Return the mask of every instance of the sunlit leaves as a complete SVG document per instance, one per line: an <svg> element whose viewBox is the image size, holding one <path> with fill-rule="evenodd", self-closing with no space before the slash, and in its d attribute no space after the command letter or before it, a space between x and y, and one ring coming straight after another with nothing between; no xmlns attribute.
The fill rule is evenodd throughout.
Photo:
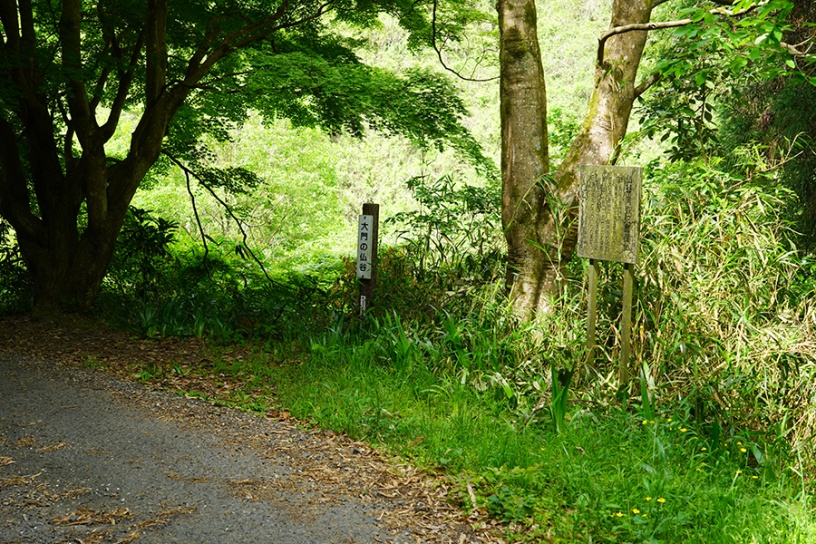
<svg viewBox="0 0 816 544"><path fill-rule="evenodd" d="M785 71L785 66L795 68L796 64L791 65L791 52L782 44L784 33L791 28L788 19L794 4L788 0L741 0L732 7L712 9L710 4L704 3L680 10L677 15L692 21L674 30L671 46L658 62L657 68L664 76L685 77L698 70L701 62L709 62L715 58L720 69L736 74L750 64L762 62L763 72L767 77L773 77Z"/></svg>

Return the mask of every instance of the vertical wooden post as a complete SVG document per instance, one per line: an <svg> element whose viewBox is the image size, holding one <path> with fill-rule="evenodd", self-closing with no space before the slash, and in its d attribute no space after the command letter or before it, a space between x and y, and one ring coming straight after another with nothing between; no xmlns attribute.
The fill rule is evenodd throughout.
<svg viewBox="0 0 816 544"><path fill-rule="evenodd" d="M589 281L588 288L588 304L587 339L586 346L587 350L586 363L590 368L594 368L594 363L596 332L597 300L597 288L599 272L599 266L598 261L594 259L590 259Z"/></svg>
<svg viewBox="0 0 816 544"><path fill-rule="evenodd" d="M360 279L360 315L364 316L366 312L372 305L375 293L377 278L378 226L379 228L379 204L365 203L362 210L362 216L371 216L370 246L371 250L370 252L371 258L369 265L371 267L370 277L360 277L359 268L358 263L358 276ZM361 241L358 239L358 258L359 260L360 247Z"/></svg>
<svg viewBox="0 0 816 544"><path fill-rule="evenodd" d="M621 386L627 385L630 378L628 365L629 361L631 341L631 326L632 312L633 290L634 274L633 269L634 265L630 263L624 263L624 270L623 303L622 330L622 343L619 367L619 378Z"/></svg>

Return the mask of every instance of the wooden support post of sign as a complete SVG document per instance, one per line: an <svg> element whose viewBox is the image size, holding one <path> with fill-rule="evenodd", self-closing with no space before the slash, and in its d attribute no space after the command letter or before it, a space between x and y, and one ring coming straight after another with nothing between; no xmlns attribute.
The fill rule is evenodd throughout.
<svg viewBox="0 0 816 544"><path fill-rule="evenodd" d="M372 305L376 288L377 274L378 231L379 217L379 204L365 203L359 218L357 248L357 276L360 282L360 315L364 316L366 312Z"/></svg>
<svg viewBox="0 0 816 544"><path fill-rule="evenodd" d="M624 270L622 332L622 342L619 366L619 379L621 384L627 384L630 377L628 364L630 355L631 337L631 329L632 309L634 274L633 270L634 266L632 263L624 263Z"/></svg>
<svg viewBox="0 0 816 544"><path fill-rule="evenodd" d="M587 362L591 365L594 360L598 273L598 260L603 260L624 263L624 278L623 311L621 330L621 348L619 364L619 379L622 387L626 385L630 378L628 363L631 350L631 330L634 266L637 261L639 238L641 187L641 169L636 167L598 166L580 166L579 203L579 226L577 252L579 256L590 259L588 314Z"/></svg>
<svg viewBox="0 0 816 544"><path fill-rule="evenodd" d="M597 301L597 288L599 272L599 266L598 261L594 259L589 259L590 266L588 282L588 312L587 341L586 345L587 351L586 365L590 368L594 368L594 361L596 333Z"/></svg>

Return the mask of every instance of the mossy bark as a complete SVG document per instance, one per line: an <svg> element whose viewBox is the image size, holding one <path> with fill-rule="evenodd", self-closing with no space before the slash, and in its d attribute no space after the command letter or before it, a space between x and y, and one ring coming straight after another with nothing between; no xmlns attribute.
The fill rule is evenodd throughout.
<svg viewBox="0 0 816 544"><path fill-rule="evenodd" d="M507 283L517 307L523 308L535 304L540 296L540 278L543 272L543 264L537 254L535 232L529 226L537 224L546 196L540 181L548 172L549 165L545 83L537 34L535 0L500 0L496 6L499 12L500 32L502 155L501 162L503 179L502 222L508 246L508 260Z"/></svg>
<svg viewBox="0 0 816 544"><path fill-rule="evenodd" d="M500 0L498 4L501 36L501 88L503 201L503 223L508 246L508 283L514 309L520 318L530 320L540 313L549 313L563 281L565 266L574 254L577 238L577 168L582 165L602 165L614 163L619 146L626 132L636 94L636 78L647 37L646 31L627 32L613 36L606 42L603 62L596 66L593 91L585 119L563 162L549 182L541 182L548 171L546 111L546 97L536 34L535 7L533 2ZM652 0L614 0L610 28L629 24L650 22Z"/></svg>

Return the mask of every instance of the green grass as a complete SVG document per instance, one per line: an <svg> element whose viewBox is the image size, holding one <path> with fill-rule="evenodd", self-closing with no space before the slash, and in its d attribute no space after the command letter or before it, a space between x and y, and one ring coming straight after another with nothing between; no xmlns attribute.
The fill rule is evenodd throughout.
<svg viewBox="0 0 816 544"><path fill-rule="evenodd" d="M195 370L217 381L235 381L228 395L188 388L212 401L255 411L281 407L304 421L368 441L449 480L450 499L467 511L478 509L476 520L499 519L511 541L610 542L791 543L816 541L816 523L810 499L813 491L816 349L813 341L813 258L796 249L796 234L782 212L793 196L767 175L726 172L713 163L666 164L652 170L645 185L641 260L638 267L632 358L633 382L624 388L616 381L620 314L620 267L612 264L601 267L597 359L585 367L585 263L574 259L554 312L529 325L516 324L501 290L501 262L490 240L461 252L454 243L467 221L445 221L438 212L422 216L431 228L409 234L409 244L382 251L377 303L363 323L353 315L357 286L348 261L326 291L281 287L235 286L236 273L225 266L221 290L209 288L205 277L194 287L179 281L178 298L154 309L146 305L134 321L144 334L184 333L254 342L256 354L241 360L218 359L208 368ZM155 382L172 369L144 368L136 376ZM447 206L459 193L442 191L431 204ZM233 328L246 320L256 322L249 337ZM223 323L224 333L214 334L213 323ZM208 301L204 315L195 301Z"/></svg>
<svg viewBox="0 0 816 544"><path fill-rule="evenodd" d="M546 535L563 542L813 542L816 530L802 472L785 448L755 440L749 435L732 435L712 443L708 433L683 413L660 413L652 420L644 420L635 408L627 410L575 402L565 429L556 434L548 418L533 418L527 426L502 387L479 384L490 377L462 369L437 371L420 364L407 365L408 349L427 350L427 345L409 349L381 328L372 335L330 335L313 344L311 353L295 362L269 366L263 354L249 359L237 372L259 370L276 385L277 400L297 418L371 442L393 454L405 457L432 472L442 473L452 484L451 498L466 510L474 508L466 486L474 490L480 512L506 522L508 535L517 541L539 541Z"/></svg>

